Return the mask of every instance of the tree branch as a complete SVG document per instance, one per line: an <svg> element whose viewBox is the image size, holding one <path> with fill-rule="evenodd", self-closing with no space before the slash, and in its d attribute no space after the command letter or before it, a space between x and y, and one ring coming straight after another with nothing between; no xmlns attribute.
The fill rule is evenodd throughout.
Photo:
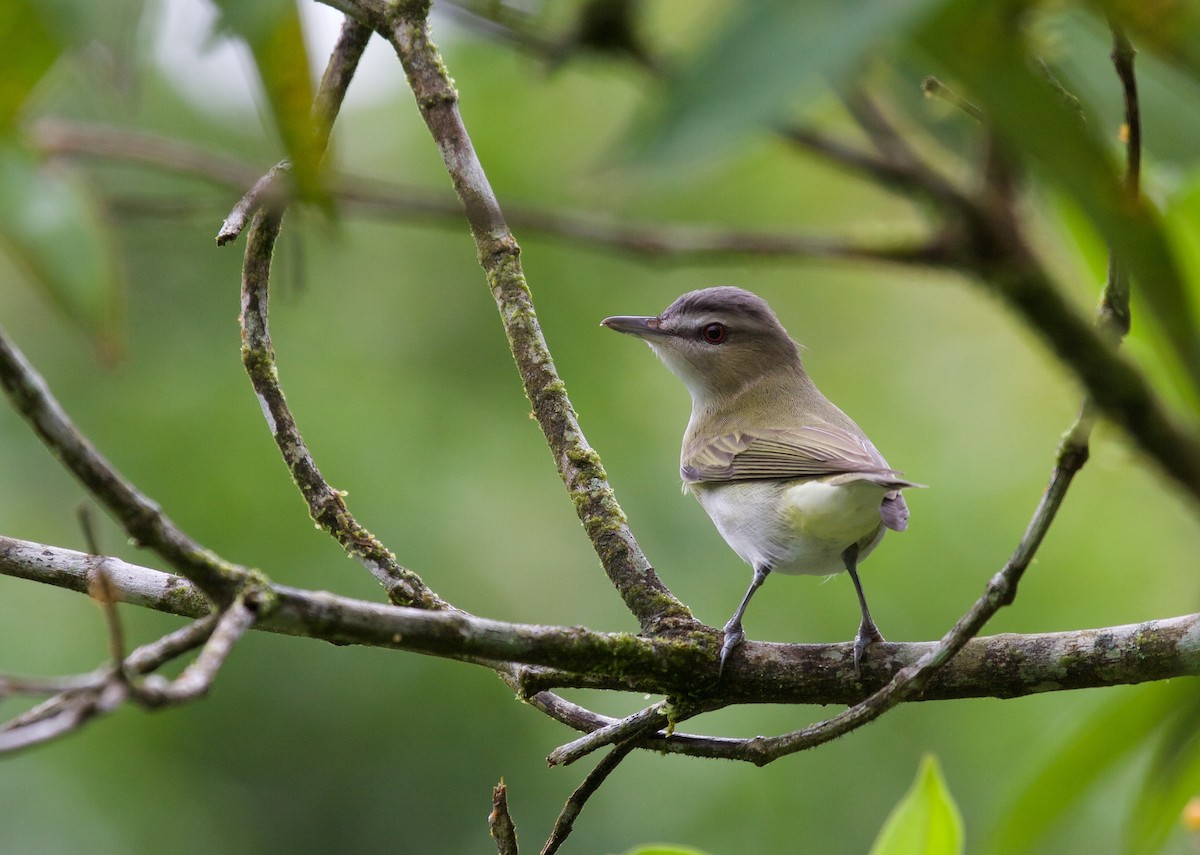
<svg viewBox="0 0 1200 855"><path fill-rule="evenodd" d="M280 385L268 324L268 287L272 251L281 223L280 214L261 210L256 216L247 238L242 277L242 305L239 317L242 329L242 360L274 439L297 487L305 500L312 519L352 556L367 568L384 587L390 600L396 604L429 608L444 608L448 605L429 588L415 572L399 564L393 554L351 514L340 491L333 489L323 477L299 431Z"/></svg>
<svg viewBox="0 0 1200 855"><path fill-rule="evenodd" d="M34 746L74 731L90 721L115 709L130 697L141 698L138 687L133 683L135 677L151 672L209 640L218 624L219 615L213 613L135 650L127 657L86 675L48 680L32 680L0 676L0 700L11 694L56 693L52 697L0 726L0 753L11 752Z"/></svg>
<svg viewBox="0 0 1200 855"><path fill-rule="evenodd" d="M520 250L506 222L458 112L458 95L431 40L427 20L428 2L396 3L382 33L395 47L422 115L436 143L462 205L528 397L554 457L560 475L607 574L645 633L695 625L689 610L662 583L637 544L613 492L597 454L588 445L543 336L519 260Z"/></svg>
<svg viewBox="0 0 1200 855"><path fill-rule="evenodd" d="M510 814L507 801L507 788L502 778L493 790L493 808L488 818L489 832L496 842L498 855L519 855L515 826Z"/></svg>
<svg viewBox="0 0 1200 855"><path fill-rule="evenodd" d="M630 740L616 745L610 751L585 778L568 799L557 819L550 836L541 851L541 855L552 855L557 852L572 831L574 823L588 800L632 750L636 747L634 741Z"/></svg>
<svg viewBox="0 0 1200 855"><path fill-rule="evenodd" d="M945 248L937 239L899 239L888 242L855 241L829 235L745 230L716 225L661 222L631 222L626 218L578 210L511 204L506 206L506 220L515 228L573 242L594 250L618 250L643 261L674 260L731 261L748 258L849 260L939 266L948 260ZM275 166L264 175L253 164L191 144L154 134L62 119L38 119L31 132L43 153L60 157L89 157L126 162L207 180L221 187L239 190L254 185L230 214L231 222L218 233L219 244L233 238L245 227L250 213L267 202L283 201L264 192L277 185ZM366 215L408 220L418 219L456 228L462 223L462 206L452 195L418 186L396 184L349 174L332 174L330 191L340 206ZM109 206L122 211L151 211L154 215L195 209L195 204L172 199L165 202L144 198L109 198Z"/></svg>
<svg viewBox="0 0 1200 855"><path fill-rule="evenodd" d="M220 246L239 235L249 215L255 213L243 260L241 299L242 360L274 439L314 521L375 576L395 604L431 608L444 608L448 605L427 587L417 574L397 562L395 556L349 512L341 492L332 488L321 474L298 429L279 382L277 366L269 332L268 302L271 259L287 199L275 196L271 189L283 165L271 169L241 200L224 223L217 239ZM347 16L315 97L312 115L319 149L323 154L345 94L370 35L370 29Z"/></svg>
<svg viewBox="0 0 1200 855"><path fill-rule="evenodd" d="M49 450L119 521L132 539L142 546L153 550L216 603L227 603L254 574L246 568L227 562L192 539L164 514L157 504L141 493L116 470L77 429L34 368L0 329L0 384L15 409L22 415Z"/></svg>
<svg viewBox="0 0 1200 855"><path fill-rule="evenodd" d="M275 584L266 590L274 606L253 628L340 644L359 644L467 660L484 659L552 668L556 670L528 669L518 687L530 698L553 686L577 686L662 695L685 694L698 702L709 696L720 703L855 703L900 672L935 653L938 643L878 643L858 680L853 671L851 644L783 644L748 641L737 666L717 681L714 655L719 640L716 633L684 641L562 627L506 623L449 611L433 612L374 603ZM1031 635L1001 635L974 639L912 700L940 700L973 697L1017 697L1036 693L1125 684L1200 674L1200 614L1124 626ZM94 558L80 552L0 536L0 573L86 593L95 569ZM204 598L185 579L111 558L104 559L113 593L120 601L192 617L203 614ZM617 721L559 705L555 717L588 731ZM993 581L988 596L1000 597L1003 593ZM1029 558L1026 551L1013 562Z"/></svg>
<svg viewBox="0 0 1200 855"><path fill-rule="evenodd" d="M346 16L315 96L312 108L312 121L315 140L314 149L324 156L332 129L346 92L370 37L371 30L351 16ZM241 199L223 223L216 237L217 246L223 246L236 238L254 213L263 208L282 211L286 206L290 188L279 187L290 170L290 163L285 160L270 169Z"/></svg>

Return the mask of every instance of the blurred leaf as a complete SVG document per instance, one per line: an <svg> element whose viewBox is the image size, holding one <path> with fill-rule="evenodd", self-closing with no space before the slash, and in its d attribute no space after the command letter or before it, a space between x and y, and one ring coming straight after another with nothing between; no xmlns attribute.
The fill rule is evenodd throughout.
<svg viewBox="0 0 1200 855"><path fill-rule="evenodd" d="M146 0L106 0L102 4L91 0L38 0L38 8L59 41L74 48L85 48L99 43L112 50L125 49L134 50L139 37L139 24L146 9Z"/></svg>
<svg viewBox="0 0 1200 855"><path fill-rule="evenodd" d="M0 76L0 133L6 133L14 125L18 113L35 85L40 81L56 60L61 49L32 0L5 0L0 6L0 54L3 58L3 72Z"/></svg>
<svg viewBox="0 0 1200 855"><path fill-rule="evenodd" d="M944 781L936 758L930 753L923 757L915 780L909 790L890 814L870 851L871 855L953 855L964 851L963 823L960 813Z"/></svg>
<svg viewBox="0 0 1200 855"><path fill-rule="evenodd" d="M1190 798L1200 791L1200 695L1193 684L1191 693L1182 696L1148 770L1144 784L1130 816L1127 828L1127 851L1136 855L1152 855L1160 850L1171 832L1178 824L1182 813Z"/></svg>
<svg viewBox="0 0 1200 855"><path fill-rule="evenodd" d="M1193 281L1200 281L1200 172L1196 172L1169 197L1165 209L1164 223L1178 250L1181 263Z"/></svg>
<svg viewBox="0 0 1200 855"><path fill-rule="evenodd" d="M1189 166L1200 160L1200 150L1194 142L1200 135L1200 112L1194 108L1200 97L1200 80L1150 50L1138 50L1135 63L1145 156L1156 173L1166 163ZM1111 58L1112 35L1106 21L1077 7L1071 6L1042 17L1049 19L1050 29L1042 41L1049 41L1055 74L1084 105L1087 121L1111 124L1123 119L1123 99L1120 87L1114 85L1115 72Z"/></svg>
<svg viewBox="0 0 1200 855"><path fill-rule="evenodd" d="M114 359L120 352L121 291L113 252L89 194L81 186L41 163L33 155L14 143L0 143L0 239L65 315L81 325L93 338L103 358Z"/></svg>
<svg viewBox="0 0 1200 855"><path fill-rule="evenodd" d="M1136 690L1106 704L1088 718L1045 759L1031 782L1020 791L1011 807L1005 811L988 851L1004 853L1027 851L1120 760L1145 744L1157 732L1171 712L1197 691L1194 684L1186 679Z"/></svg>
<svg viewBox="0 0 1200 855"><path fill-rule="evenodd" d="M635 142L643 158L654 161L692 161L716 157L785 114L816 83L835 80L855 69L882 38L899 36L922 21L929 7L942 0L899 2L892 0L865 0L854 5L853 14L838 0L767 0L763 2L737 4L713 40L698 52L668 87L663 108Z"/></svg>
<svg viewBox="0 0 1200 855"><path fill-rule="evenodd" d="M1105 144L1075 114L1063 108L1059 95L1033 68L1025 52L1016 9L1009 5L974 0L944 7L917 36L921 48L970 90L971 97L979 101L997 133L1008 147L1040 167L1041 174L1072 197L1131 270L1137 288L1165 335L1173 354L1186 371L1194 389L1200 390L1200 341L1189 297L1155 211L1143 200L1128 200L1119 182L1120 169Z"/></svg>
<svg viewBox="0 0 1200 855"><path fill-rule="evenodd" d="M701 850L689 847L670 845L662 845L657 844L653 845L643 846L628 851L625 855L708 855Z"/></svg>
<svg viewBox="0 0 1200 855"><path fill-rule="evenodd" d="M1099 5L1116 20L1121 22L1140 43L1187 72L1195 81L1200 82L1200 4L1193 2L1146 2L1142 0L1104 0Z"/></svg>
<svg viewBox="0 0 1200 855"><path fill-rule="evenodd" d="M214 0L221 13L218 29L243 39L250 50L265 92L275 126L292 165L292 174L299 198L329 208L332 200L321 173L321 151L311 113L314 94L300 16L294 0L270 0L266 2L246 3L239 0Z"/></svg>

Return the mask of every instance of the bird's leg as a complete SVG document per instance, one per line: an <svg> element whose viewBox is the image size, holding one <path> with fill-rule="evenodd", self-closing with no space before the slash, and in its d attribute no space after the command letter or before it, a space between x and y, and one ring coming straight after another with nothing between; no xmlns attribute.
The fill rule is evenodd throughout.
<svg viewBox="0 0 1200 855"><path fill-rule="evenodd" d="M866 649L872 642L885 641L871 616L856 569L859 549L857 544L853 544L842 553L843 561L852 580L859 600L862 618L859 629L854 642L853 653L853 658L855 673L859 673L861 661Z"/></svg>
<svg viewBox="0 0 1200 855"><path fill-rule="evenodd" d="M719 671L719 676L723 671L728 657L733 650L744 641L745 635L742 628L742 618L750 600L755 592L763 583L771 571L770 566L755 566L752 581L737 610L724 627L724 640L720 654Z"/></svg>

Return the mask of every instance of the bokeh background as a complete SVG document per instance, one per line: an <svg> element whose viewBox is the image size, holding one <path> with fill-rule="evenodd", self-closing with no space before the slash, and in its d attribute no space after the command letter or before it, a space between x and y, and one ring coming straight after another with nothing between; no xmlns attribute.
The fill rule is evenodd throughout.
<svg viewBox="0 0 1200 855"><path fill-rule="evenodd" d="M1014 548L1047 480L1059 436L1075 416L1081 392L1042 345L974 282L926 269L794 261L641 261L609 248L518 232L530 286L557 367L640 542L667 585L708 624L723 624L750 576L678 483L677 452L689 405L685 390L642 345L597 326L607 314L656 313L686 289L736 283L763 295L806 350L805 363L823 390L858 421L892 463L930 489L911 493L912 526L873 553L862 574L876 617L889 640L937 639L971 603ZM543 757L573 734L518 701L491 672L448 661L257 634L242 641L207 701L159 714L126 709L70 737L0 763L0 852L486 852L491 787L503 777L524 846L538 846L587 765L548 770ZM600 570L529 412L465 225L294 211L277 252L272 327L284 389L319 465L362 521L445 598L488 618L630 631L636 627ZM199 181L94 159L68 167L100 196L124 286L123 356L107 361L9 256L0 254L0 321L97 447L200 542L283 583L380 600L374 581L311 524L274 447L238 358L239 244L217 250L212 235L238 194ZM1164 686L906 705L846 739L764 767L635 753L585 808L567 852L617 853L651 840L693 845L713 853L864 852L928 751L937 755L965 820L969 852L997 851L998 832L1027 819L1011 808L1055 753L1110 704L1160 703ZM912 231L913 208L766 135L751 136L728 156L675 175L623 170L615 157L644 98L648 76L632 64L585 56L549 71L541 61L438 15L434 24L477 149L502 202L610 213L623 219L888 237ZM1018 595L987 632L1041 632L1139 622L1198 610L1196 514L1115 431L1101 424L1088 462ZM123 54L82 53L55 70L40 96L43 113L171 134L268 168L280 155L255 101L252 68L228 42L211 39L212 11L194 0L147 4ZM346 170L449 193L448 182L393 58L376 39L335 130L335 160ZM89 670L105 657L104 625L95 604L75 594L0 577L0 672L50 675ZM0 531L9 536L84 549L75 508L89 499L9 408L0 406ZM845 577L771 579L747 617L750 638L785 641L847 641L857 625L853 588ZM1116 762L1061 814L1029 852L1113 852L1154 752L1149 744ZM1060 202L1046 194L1029 205L1042 246L1082 308L1096 303L1103 257ZM770 706L726 710L688 723L688 729L742 736L790 731L835 709ZM671 47L702 41L708 6L648 4L650 26ZM1089 32L1062 57L1103 94L1104 33ZM327 7L302 9L314 61L322 63L340 18ZM127 607L121 610L130 641L147 641L181 622ZM1172 133L1171 105L1196 93L1162 86L1162 100L1147 108L1147 135ZM100 514L102 547L133 562L158 565ZM648 699L577 692L569 695L609 714L631 713ZM1196 175L1172 162L1155 188L1185 194ZM1136 336L1130 349L1154 368L1155 349ZM1195 851L1181 827L1163 851ZM1097 100L1116 126L1116 86ZM844 121L831 101L814 114L836 127Z"/></svg>

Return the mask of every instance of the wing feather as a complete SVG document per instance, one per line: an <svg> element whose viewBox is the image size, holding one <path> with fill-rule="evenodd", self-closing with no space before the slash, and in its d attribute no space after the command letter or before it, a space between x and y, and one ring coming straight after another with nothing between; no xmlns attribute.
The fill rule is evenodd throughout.
<svg viewBox="0 0 1200 855"><path fill-rule="evenodd" d="M750 433L735 433L717 437L694 449L680 466L684 482L725 481L810 477L847 473L878 476L883 481L895 479L897 475L869 442L835 426L807 426L793 429L771 429Z"/></svg>

